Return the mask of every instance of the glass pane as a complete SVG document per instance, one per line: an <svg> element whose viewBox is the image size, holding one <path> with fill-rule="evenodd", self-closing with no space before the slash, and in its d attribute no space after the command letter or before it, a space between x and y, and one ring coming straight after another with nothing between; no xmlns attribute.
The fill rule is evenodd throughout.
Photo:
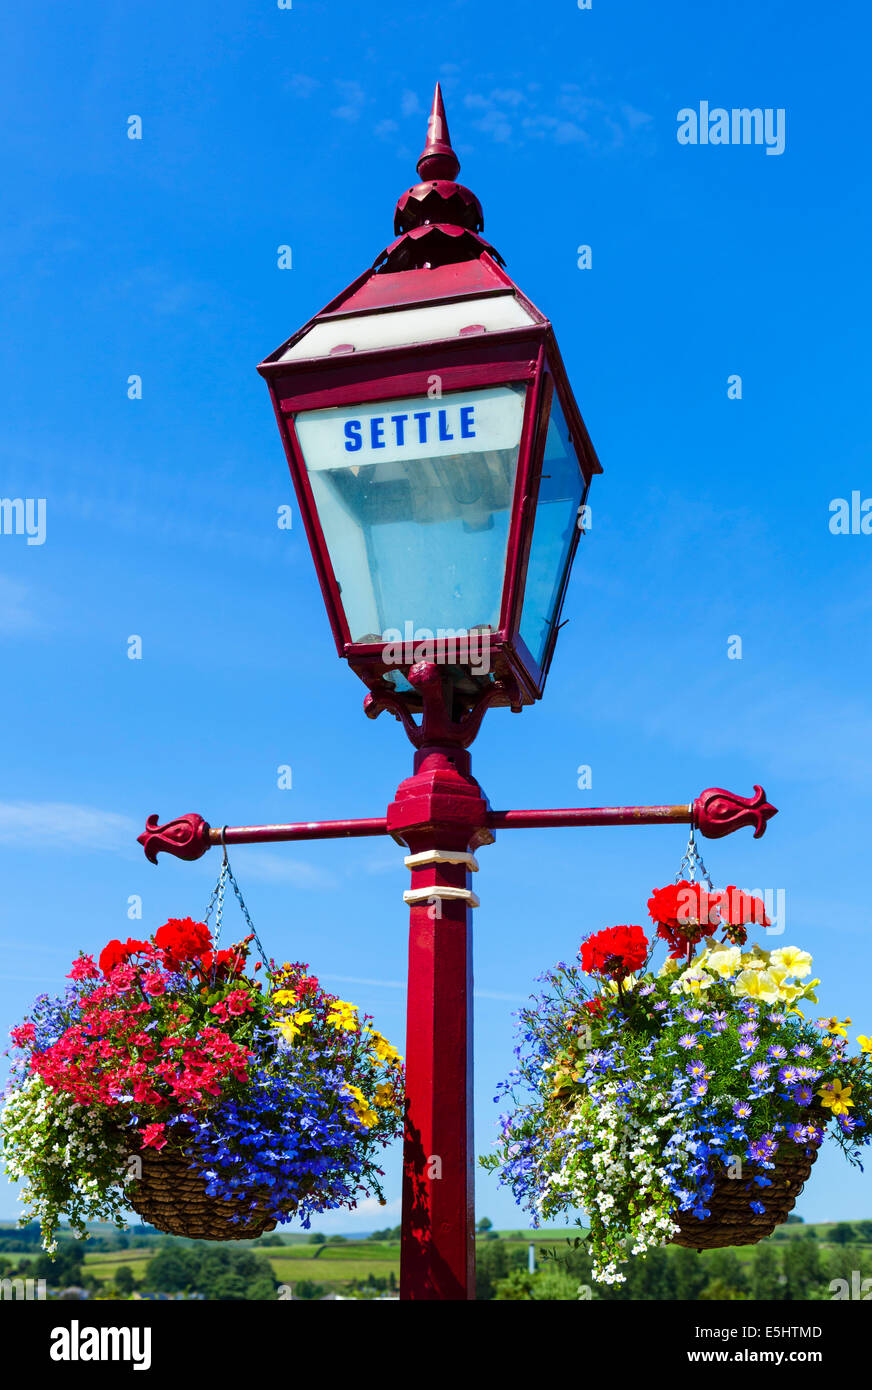
<svg viewBox="0 0 872 1390"><path fill-rule="evenodd" d="M519 634L541 669L551 628L556 618L556 609L578 519L578 509L584 493L584 479L579 466L567 424L555 392L552 402L528 567Z"/></svg>
<svg viewBox="0 0 872 1390"><path fill-rule="evenodd" d="M524 386L501 387L299 413L295 424L351 634L354 642L415 640L415 634L438 636L498 627L509 523L526 393Z"/></svg>

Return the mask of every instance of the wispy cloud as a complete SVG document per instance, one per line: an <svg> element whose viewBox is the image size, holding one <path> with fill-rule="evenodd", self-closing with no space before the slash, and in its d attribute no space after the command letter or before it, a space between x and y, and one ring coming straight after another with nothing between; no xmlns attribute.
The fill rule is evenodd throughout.
<svg viewBox="0 0 872 1390"><path fill-rule="evenodd" d="M0 845L45 849L48 844L62 849L79 848L116 851L122 848L130 849L140 828L127 816L86 806L60 802L2 802L0 806Z"/></svg>
<svg viewBox="0 0 872 1390"><path fill-rule="evenodd" d="M318 80L306 74L297 73L292 75L285 84L287 89L297 96L305 99L312 95L321 85Z"/></svg>
<svg viewBox="0 0 872 1390"><path fill-rule="evenodd" d="M332 874L309 862L276 852L266 851L259 846L243 847L236 846L233 850L233 863L237 867L244 862L244 873L246 880L279 883L283 882L292 883L299 887L313 889L337 888L339 882Z"/></svg>
<svg viewBox="0 0 872 1390"><path fill-rule="evenodd" d="M337 118L352 123L358 121L366 101L366 95L364 89L359 82L335 79L334 84L341 97L341 105L333 109L332 115Z"/></svg>
<svg viewBox="0 0 872 1390"><path fill-rule="evenodd" d="M31 590L24 584L0 575L0 633L15 634L31 630L42 626L41 620L34 611Z"/></svg>
<svg viewBox="0 0 872 1390"><path fill-rule="evenodd" d="M555 90L546 92L535 82L522 87L495 87L485 92L468 93L462 101L473 115L472 126L497 143L522 145L528 141L547 140L559 145L583 144L593 151L605 152L621 146L652 122L651 116L626 103L610 102L588 95L579 84L561 83Z"/></svg>

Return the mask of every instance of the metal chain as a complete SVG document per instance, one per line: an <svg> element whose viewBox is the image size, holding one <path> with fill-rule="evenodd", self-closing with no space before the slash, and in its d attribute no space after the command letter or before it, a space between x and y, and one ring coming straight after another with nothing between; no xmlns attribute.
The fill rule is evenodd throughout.
<svg viewBox="0 0 872 1390"><path fill-rule="evenodd" d="M215 911L215 922L213 937L216 954L220 943L226 888L228 880L232 886L243 916L264 963L268 968L269 960L253 923L239 887L231 868L224 836L227 827L222 827L221 842L223 850L223 857L218 880L212 892L203 920L207 925L214 907Z"/></svg>
<svg viewBox="0 0 872 1390"><path fill-rule="evenodd" d="M678 872L675 877L675 882L688 881L692 883L700 882L711 892L713 888L713 882L707 870L695 840L695 829L691 826L688 843L680 863Z"/></svg>

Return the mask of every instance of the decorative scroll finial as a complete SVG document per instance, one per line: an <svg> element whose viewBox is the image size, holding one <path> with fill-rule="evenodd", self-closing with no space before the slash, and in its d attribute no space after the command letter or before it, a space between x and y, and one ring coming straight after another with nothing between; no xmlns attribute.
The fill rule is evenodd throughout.
<svg viewBox="0 0 872 1390"><path fill-rule="evenodd" d="M454 180L460 168L460 162L451 145L440 85L437 81L427 129L426 144L416 166L422 181L433 180Z"/></svg>
<svg viewBox="0 0 872 1390"><path fill-rule="evenodd" d="M165 852L187 861L197 860L210 849L210 825L197 813L189 813L162 825L158 825L159 817L155 814L147 818L146 829L138 838L149 861L156 864L158 852Z"/></svg>
<svg viewBox="0 0 872 1390"><path fill-rule="evenodd" d="M754 784L754 797L743 797L721 788L708 788L693 803L694 823L706 838L721 838L744 826L755 826L754 838L759 838L764 834L767 822L778 812L767 800L761 786Z"/></svg>

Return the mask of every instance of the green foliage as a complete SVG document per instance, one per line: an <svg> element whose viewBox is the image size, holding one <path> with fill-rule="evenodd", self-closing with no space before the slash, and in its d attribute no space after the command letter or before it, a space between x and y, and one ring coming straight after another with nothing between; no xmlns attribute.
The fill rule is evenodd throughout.
<svg viewBox="0 0 872 1390"><path fill-rule="evenodd" d="M854 1242L856 1238L856 1233L853 1227L849 1223L839 1222L829 1234L829 1238L831 1242L841 1245L849 1244Z"/></svg>
<svg viewBox="0 0 872 1390"><path fill-rule="evenodd" d="M772 1246L766 1243L761 1243L756 1248L753 1259L751 1281L751 1291L753 1299L763 1301L781 1301L784 1297L783 1273L776 1253Z"/></svg>
<svg viewBox="0 0 872 1390"><path fill-rule="evenodd" d="M75 1285L83 1286L83 1273L84 1251L79 1241L64 1241L60 1246L54 1258L47 1254L41 1254L34 1263L32 1269L33 1277L45 1279L46 1283L63 1288Z"/></svg>
<svg viewBox="0 0 872 1390"><path fill-rule="evenodd" d="M309 1237L308 1244L321 1245L326 1243L327 1237L321 1232L314 1232Z"/></svg>
<svg viewBox="0 0 872 1390"><path fill-rule="evenodd" d="M241 1301L268 1300L276 1297L277 1282L266 1259L248 1250L234 1250L196 1246L189 1249L169 1249L160 1251L148 1263L143 1281L143 1289L163 1292L200 1293L207 1299Z"/></svg>
<svg viewBox="0 0 872 1390"><path fill-rule="evenodd" d="M326 1292L326 1287L309 1279L302 1279L297 1281L293 1288L293 1293L295 1298L301 1300L316 1300L322 1298Z"/></svg>
<svg viewBox="0 0 872 1390"><path fill-rule="evenodd" d="M513 1270L520 1270L526 1267L527 1253L523 1247L515 1248L511 1247L504 1241L497 1239L478 1246L476 1252L476 1300L491 1300L495 1298L497 1286L510 1275Z"/></svg>

